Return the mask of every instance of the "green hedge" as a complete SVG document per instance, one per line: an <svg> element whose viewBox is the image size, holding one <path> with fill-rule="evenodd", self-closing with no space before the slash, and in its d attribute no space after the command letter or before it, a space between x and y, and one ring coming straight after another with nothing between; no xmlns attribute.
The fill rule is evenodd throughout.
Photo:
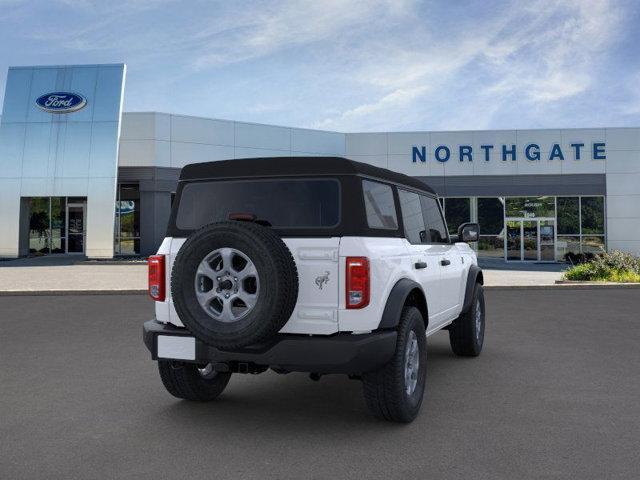
<svg viewBox="0 0 640 480"><path fill-rule="evenodd" d="M568 280L621 282L625 283L634 282L640 282L640 258L627 253L616 251L609 252L598 255L588 262L576 265L567 270L563 277Z"/></svg>

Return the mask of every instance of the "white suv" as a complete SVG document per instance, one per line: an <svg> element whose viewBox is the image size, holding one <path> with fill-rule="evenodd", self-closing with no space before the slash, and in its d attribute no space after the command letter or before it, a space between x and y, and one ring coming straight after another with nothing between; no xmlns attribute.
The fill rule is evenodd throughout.
<svg viewBox="0 0 640 480"><path fill-rule="evenodd" d="M334 157L248 159L192 164L182 170L166 237L157 254L149 258L149 292L155 303L156 319L144 323L144 342L159 365L161 378L168 391L176 397L200 401L213 400L224 390L232 373L309 372L314 380L327 373L341 373L363 381L366 402L374 415L391 421L410 422L418 414L424 393L426 365L426 336L448 328L452 349L458 355L477 356L482 349L485 317L482 274L473 251L466 243L479 240L479 226L471 223L462 224L455 239L449 236L436 193L417 179L366 164Z"/></svg>

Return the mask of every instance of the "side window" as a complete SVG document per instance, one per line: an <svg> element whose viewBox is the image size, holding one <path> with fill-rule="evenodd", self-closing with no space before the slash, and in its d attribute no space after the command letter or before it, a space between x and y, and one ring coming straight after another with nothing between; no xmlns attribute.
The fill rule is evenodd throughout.
<svg viewBox="0 0 640 480"><path fill-rule="evenodd" d="M424 217L422 213L420 196L418 194L398 189L400 203L404 227L406 239L412 244L426 243L426 233Z"/></svg>
<svg viewBox="0 0 640 480"><path fill-rule="evenodd" d="M372 181L363 180L362 184L367 221L370 228L387 229L397 229L398 227L394 198L392 188L388 185Z"/></svg>
<svg viewBox="0 0 640 480"><path fill-rule="evenodd" d="M440 210L440 206L437 200L434 198L421 195L420 199L422 206L422 211L425 224L427 228L427 241L430 243L448 243L448 233Z"/></svg>

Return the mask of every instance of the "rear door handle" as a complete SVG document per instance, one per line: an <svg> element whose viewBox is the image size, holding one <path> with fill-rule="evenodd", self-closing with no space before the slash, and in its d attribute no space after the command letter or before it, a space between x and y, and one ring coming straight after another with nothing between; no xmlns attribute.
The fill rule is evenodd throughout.
<svg viewBox="0 0 640 480"><path fill-rule="evenodd" d="M427 263L425 262L416 262L414 265L415 269L422 269L427 268Z"/></svg>
<svg viewBox="0 0 640 480"><path fill-rule="evenodd" d="M447 266L451 264L451 261L447 259L442 259L440 262L441 265L443 266Z"/></svg>

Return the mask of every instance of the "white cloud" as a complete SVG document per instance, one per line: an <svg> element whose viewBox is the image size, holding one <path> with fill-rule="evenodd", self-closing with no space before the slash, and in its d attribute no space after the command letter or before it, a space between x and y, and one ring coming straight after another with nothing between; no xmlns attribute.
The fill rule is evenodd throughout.
<svg viewBox="0 0 640 480"><path fill-rule="evenodd" d="M492 118L485 112L498 112L500 104L517 102L536 106L569 98L587 91L593 82L595 58L610 45L615 38L618 24L621 20L621 10L610 0L566 1L538 0L521 9L518 4L502 9L495 19L470 19L456 26L461 35L449 37L432 45L425 42L409 50L405 39L387 47L380 62L373 59L357 73L358 81L369 86L375 98L360 105L352 106L339 114L322 120L317 124L332 128L353 130L370 124L371 105L380 106L376 111L386 110L387 114L378 121L381 129L386 118L397 116L408 105L402 95L393 95L401 90L419 92L412 99L421 97L421 105L440 104L441 98L449 98L450 111L445 121L447 125L455 124L458 109L466 111L459 118L463 123L457 128L488 128ZM471 105L458 106L455 99L456 86L464 83L473 88L478 115L467 115ZM431 32L415 29L416 34L429 38ZM469 125L469 117L477 119Z"/></svg>

